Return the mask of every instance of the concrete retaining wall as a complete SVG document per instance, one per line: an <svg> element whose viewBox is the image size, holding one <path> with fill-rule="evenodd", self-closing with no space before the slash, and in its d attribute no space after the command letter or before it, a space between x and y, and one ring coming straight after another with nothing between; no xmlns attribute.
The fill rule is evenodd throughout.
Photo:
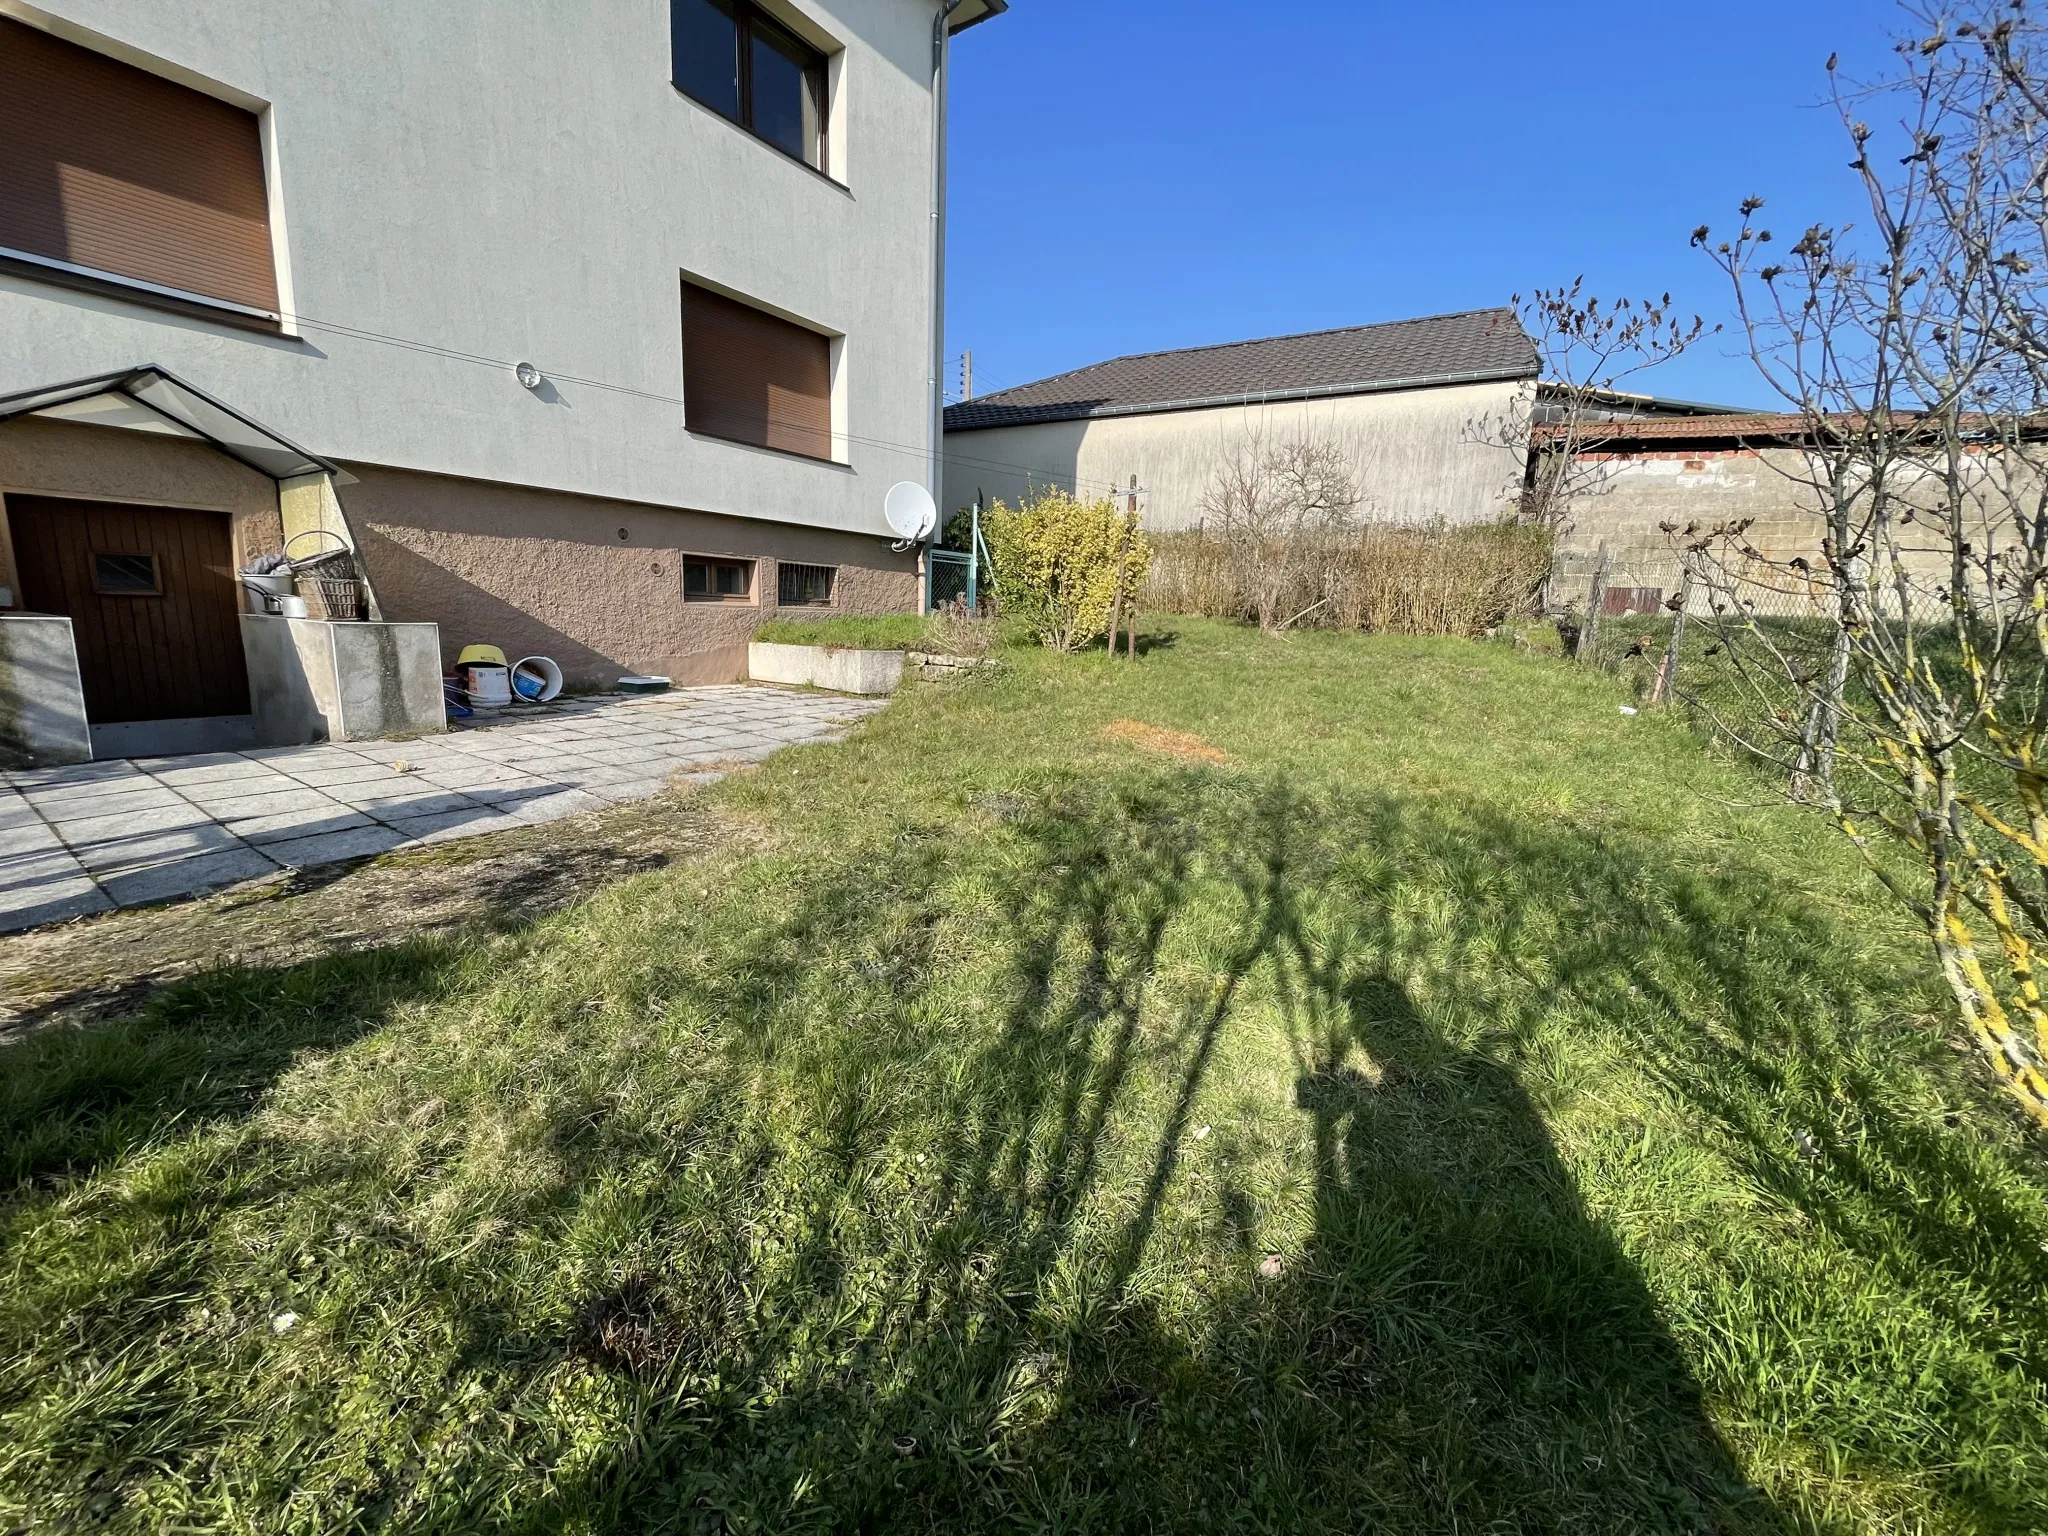
<svg viewBox="0 0 2048 1536"><path fill-rule="evenodd" d="M440 733L446 730L436 625L428 624L336 623L244 615L241 621L250 674L252 707L267 745L299 745L321 740L342 741Z"/></svg>
<svg viewBox="0 0 2048 1536"><path fill-rule="evenodd" d="M859 649L755 642L748 646L749 675L753 680L800 686L810 686L847 694L876 695L891 693L901 684L905 669L905 656L901 651Z"/></svg>

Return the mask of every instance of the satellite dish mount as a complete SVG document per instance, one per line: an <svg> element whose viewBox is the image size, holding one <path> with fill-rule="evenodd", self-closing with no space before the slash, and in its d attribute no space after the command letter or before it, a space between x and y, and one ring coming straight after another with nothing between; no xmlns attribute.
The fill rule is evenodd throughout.
<svg viewBox="0 0 2048 1536"><path fill-rule="evenodd" d="M929 492L918 482L905 481L897 484L888 491L884 504L884 518L898 540L896 548L901 549L930 537L937 527L938 513L936 504Z"/></svg>

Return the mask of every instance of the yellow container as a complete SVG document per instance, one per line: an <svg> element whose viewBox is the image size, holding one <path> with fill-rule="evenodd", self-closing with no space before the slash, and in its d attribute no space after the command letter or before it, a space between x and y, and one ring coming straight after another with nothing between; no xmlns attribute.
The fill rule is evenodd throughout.
<svg viewBox="0 0 2048 1536"><path fill-rule="evenodd" d="M457 666L482 665L508 667L506 656L502 649L492 645L474 644L463 648L457 659Z"/></svg>

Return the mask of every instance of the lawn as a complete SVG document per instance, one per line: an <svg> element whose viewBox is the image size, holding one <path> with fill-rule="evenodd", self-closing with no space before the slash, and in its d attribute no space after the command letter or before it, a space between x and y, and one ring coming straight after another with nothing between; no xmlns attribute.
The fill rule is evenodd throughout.
<svg viewBox="0 0 2048 1536"><path fill-rule="evenodd" d="M723 833L700 860L627 880L528 926L176 983L131 1020L35 1035L0 1052L0 1529L146 1531L2040 1532L2048 1517L2048 1156L1954 1047L1928 960L1831 840L1667 715L1623 716L1624 683L1498 644L1257 633L1177 620L1133 663L1005 649L997 671L914 688L840 747L795 749L705 797Z"/></svg>

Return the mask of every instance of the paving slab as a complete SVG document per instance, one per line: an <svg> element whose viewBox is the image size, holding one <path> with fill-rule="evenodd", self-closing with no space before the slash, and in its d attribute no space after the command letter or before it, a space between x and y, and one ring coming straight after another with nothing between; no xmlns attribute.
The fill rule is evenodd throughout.
<svg viewBox="0 0 2048 1536"><path fill-rule="evenodd" d="M212 821L197 825L117 838L75 848L72 853L81 867L95 875L168 863L204 854L244 850L247 845L233 832Z"/></svg>
<svg viewBox="0 0 2048 1536"><path fill-rule="evenodd" d="M195 790L189 796L195 804L217 819L231 821L298 812L319 813L332 809L337 801L319 791L305 786L288 783L284 788L260 790L249 794L208 794Z"/></svg>
<svg viewBox="0 0 2048 1536"><path fill-rule="evenodd" d="M147 788L137 788L122 795L95 795L86 799L39 800L34 790L29 793L29 802L44 819L56 827L65 827L76 821L106 821L146 815L152 811L171 811L177 815L187 815L198 808L180 795L158 783Z"/></svg>
<svg viewBox="0 0 2048 1536"><path fill-rule="evenodd" d="M142 905L166 899L205 893L277 872L279 866L255 849L241 848L96 877L99 887L116 907Z"/></svg>
<svg viewBox="0 0 2048 1536"><path fill-rule="evenodd" d="M386 826L371 825L363 827L320 834L303 838L265 844L263 852L280 865L297 868L375 856L400 846L407 840L405 834Z"/></svg>
<svg viewBox="0 0 2048 1536"><path fill-rule="evenodd" d="M547 821L653 795L669 783L713 784L727 765L766 757L787 743L833 739L883 704L724 684L640 699L581 699L477 720L444 736L404 741L340 743L106 762L0 773L0 932L214 890L291 867L369 857L409 844L433 843ZM418 772L393 772L400 761Z"/></svg>
<svg viewBox="0 0 2048 1536"><path fill-rule="evenodd" d="M394 819L389 824L389 830L400 834L408 841L431 844L479 835L490 831L505 830L529 824L506 812L490 806L478 806L466 810Z"/></svg>
<svg viewBox="0 0 2048 1536"><path fill-rule="evenodd" d="M50 879L13 884L0 883L0 930L13 931L114 909L115 903L90 876L74 868L73 873Z"/></svg>
<svg viewBox="0 0 2048 1536"><path fill-rule="evenodd" d="M334 805L320 812L297 812L238 820L226 824L233 833L247 843L257 846L374 825L368 816L349 807Z"/></svg>
<svg viewBox="0 0 2048 1536"><path fill-rule="evenodd" d="M42 787L103 782L117 779L146 777L143 771L127 760L116 759L104 761L36 769L11 771L6 776L9 783L18 788Z"/></svg>

